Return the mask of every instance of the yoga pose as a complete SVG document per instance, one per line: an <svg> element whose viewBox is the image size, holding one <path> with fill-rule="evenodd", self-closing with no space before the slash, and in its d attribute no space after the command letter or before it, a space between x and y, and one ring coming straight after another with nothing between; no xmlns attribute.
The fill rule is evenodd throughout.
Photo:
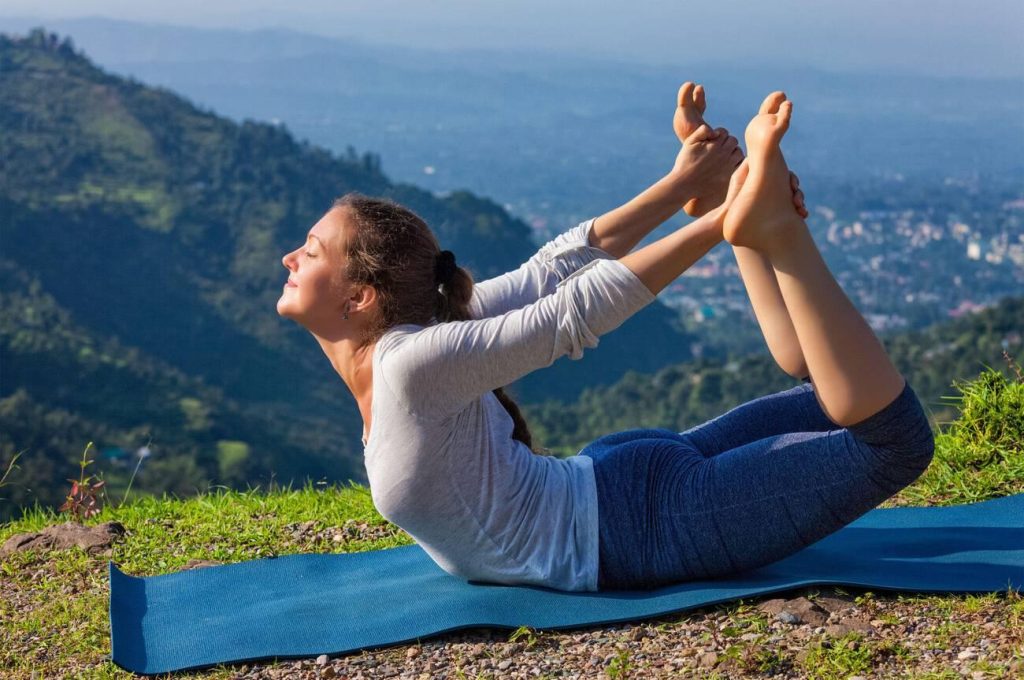
<svg viewBox="0 0 1024 680"><path fill-rule="evenodd" d="M644 588L735 573L782 559L850 523L915 480L931 462L934 435L916 395L828 270L802 218L807 216L797 178L787 168L779 143L790 122L792 105L780 91L770 94L746 129L747 159L727 130L706 125L704 88L686 82L678 93L674 128L683 144L670 173L631 201L556 237L516 270L476 284L416 214L392 202L348 193L313 226L304 245L282 258L290 274L277 311L309 329L355 398L364 422L364 457L373 500L380 514L408 532L444 571L472 581L537 585L572 591ZM659 292L723 239L731 243L768 348L782 369L804 384L752 400L690 430L638 429L604 435L567 459L534 454L527 423L501 387L566 355L574 359L654 299ZM660 240L631 253L644 236L683 207L698 219Z"/></svg>

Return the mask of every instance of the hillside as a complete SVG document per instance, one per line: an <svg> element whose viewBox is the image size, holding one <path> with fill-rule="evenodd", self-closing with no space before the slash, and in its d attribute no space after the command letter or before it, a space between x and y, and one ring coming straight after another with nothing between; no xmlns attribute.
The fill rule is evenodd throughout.
<svg viewBox="0 0 1024 680"><path fill-rule="evenodd" d="M354 401L305 330L280 318L274 309L286 275L280 256L294 248L335 197L352 190L393 198L417 211L479 281L516 268L536 251L529 228L492 201L459 190L441 198L414 186L392 182L380 171L381 158L373 153L336 155L295 139L284 126L226 120L174 94L101 71L66 40L38 29L26 37L0 36L0 266L4 326L0 331L0 464L24 451L20 500L60 501L60 486L90 440L101 450L136 450L146 445L153 454L135 480L138 491L191 493L217 483L237 486L295 479L365 480L359 439L361 424ZM513 384L510 392L524 400L575 395L585 386L616 381L630 365L652 370L679 355L678 346L689 344L673 325L675 314L656 302L579 361L564 361ZM111 466L111 487L127 481L129 470ZM640 338L654 338L641 358L629 354ZM1 503L0 517L10 517L10 503Z"/></svg>

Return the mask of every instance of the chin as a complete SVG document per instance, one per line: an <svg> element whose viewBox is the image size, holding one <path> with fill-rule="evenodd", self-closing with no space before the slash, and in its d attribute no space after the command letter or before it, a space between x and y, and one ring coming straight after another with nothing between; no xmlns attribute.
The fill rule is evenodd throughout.
<svg viewBox="0 0 1024 680"><path fill-rule="evenodd" d="M293 315L288 308L288 305L283 303L279 300L276 306L276 310L279 316L286 318L292 318Z"/></svg>

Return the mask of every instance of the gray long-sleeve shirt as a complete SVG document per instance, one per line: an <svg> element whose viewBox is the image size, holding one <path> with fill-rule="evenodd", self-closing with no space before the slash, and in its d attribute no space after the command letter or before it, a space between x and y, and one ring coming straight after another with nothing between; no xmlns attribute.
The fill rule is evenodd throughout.
<svg viewBox="0 0 1024 680"><path fill-rule="evenodd" d="M657 297L623 264L589 243L592 218L550 241L517 270L475 285L471 306L472 320L420 325L402 324L389 329L377 342L373 358L373 398L369 441L364 439L364 457L374 505L384 517L407 531L444 571L467 580L511 584L531 584L572 591L597 590L599 545L597 494L592 459L579 455L564 459L537 455L512 436L513 420L491 391L567 355L573 360Z"/></svg>

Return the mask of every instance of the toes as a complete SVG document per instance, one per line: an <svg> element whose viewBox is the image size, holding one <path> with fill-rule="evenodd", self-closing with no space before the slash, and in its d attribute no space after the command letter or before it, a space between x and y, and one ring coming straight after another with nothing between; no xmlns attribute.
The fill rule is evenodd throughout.
<svg viewBox="0 0 1024 680"><path fill-rule="evenodd" d="M792 101L785 100L779 106L779 110L776 119L775 126L777 131L783 133L788 129L792 112Z"/></svg>
<svg viewBox="0 0 1024 680"><path fill-rule="evenodd" d="M677 106L687 108L690 104L694 102L693 96L694 88L694 82L687 81L679 89L677 97Z"/></svg>
<svg viewBox="0 0 1024 680"><path fill-rule="evenodd" d="M699 112L702 114L706 111L706 100L703 85L697 85L693 91L693 100Z"/></svg>
<svg viewBox="0 0 1024 680"><path fill-rule="evenodd" d="M768 95L763 101L759 110L759 114L774 113L778 112L781 103L787 99L783 91L775 91Z"/></svg>
<svg viewBox="0 0 1024 680"><path fill-rule="evenodd" d="M790 178L791 188L795 190L799 187L799 179L795 172L790 171Z"/></svg>

